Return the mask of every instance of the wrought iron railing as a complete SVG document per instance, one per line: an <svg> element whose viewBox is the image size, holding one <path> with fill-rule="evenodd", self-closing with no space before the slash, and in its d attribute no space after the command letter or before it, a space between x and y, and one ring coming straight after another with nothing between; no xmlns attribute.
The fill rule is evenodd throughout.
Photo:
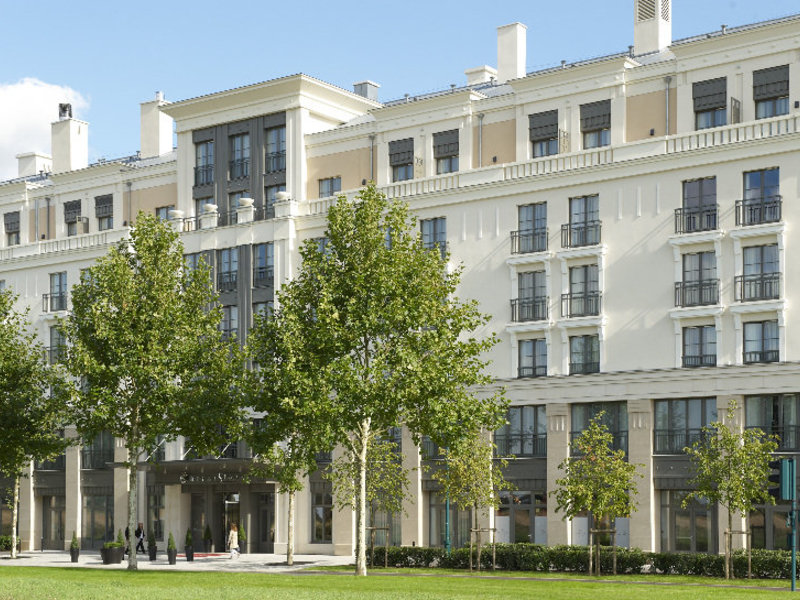
<svg viewBox="0 0 800 600"><path fill-rule="evenodd" d="M47 293L42 295L43 304L42 308L43 312L50 312L63 311L67 309L67 292L61 292L59 293Z"/></svg>
<svg viewBox="0 0 800 600"><path fill-rule="evenodd" d="M782 199L781 195L771 196L772 197L737 200L735 204L736 226L746 226L770 223L780 222L782 217Z"/></svg>
<svg viewBox="0 0 800 600"><path fill-rule="evenodd" d="M236 289L238 280L238 275L237 271L226 271L218 274L217 279L218 291L232 291Z"/></svg>
<svg viewBox="0 0 800 600"><path fill-rule="evenodd" d="M518 378L542 377L547 375L547 369L546 365L534 365L532 366L519 366L517 370L518 372Z"/></svg>
<svg viewBox="0 0 800 600"><path fill-rule="evenodd" d="M719 283L717 279L693 282L675 282L675 307L689 307L696 306L713 305L719 303Z"/></svg>
<svg viewBox="0 0 800 600"><path fill-rule="evenodd" d="M570 375L580 374L584 374L599 373L600 371L599 362L570 362L569 366L570 370Z"/></svg>
<svg viewBox="0 0 800 600"><path fill-rule="evenodd" d="M274 282L274 267L268 266L263 266L261 267L254 267L253 272L253 287L272 287Z"/></svg>
<svg viewBox="0 0 800 600"><path fill-rule="evenodd" d="M530 230L512 231L510 235L511 237L511 254L521 254L546 251L548 244L548 233L547 229L540 229L536 230Z"/></svg>
<svg viewBox="0 0 800 600"><path fill-rule="evenodd" d="M762 350L760 351L745 351L743 357L743 363L754 363L779 362L779 350Z"/></svg>
<svg viewBox="0 0 800 600"><path fill-rule="evenodd" d="M197 166L194 169L195 181L194 183L196 186L209 184L213 183L214 177L214 168L213 164Z"/></svg>
<svg viewBox="0 0 800 600"><path fill-rule="evenodd" d="M684 355L682 361L683 367L688 368L706 367L711 366L716 366L717 359L716 354L703 354L699 355Z"/></svg>
<svg viewBox="0 0 800 600"><path fill-rule="evenodd" d="M598 290L593 292L575 293L562 294L562 305L561 309L562 317L566 318L588 316L595 316L600 314L601 300L601 294Z"/></svg>
<svg viewBox="0 0 800 600"><path fill-rule="evenodd" d="M270 152L266 154L265 168L266 172L286 171L286 151Z"/></svg>
<svg viewBox="0 0 800 600"><path fill-rule="evenodd" d="M623 450L627 455L628 449L628 431L611 431L612 437L611 450ZM581 435L582 431L570 431L570 439L572 443ZM579 455L571 445L571 454L574 456Z"/></svg>
<svg viewBox="0 0 800 600"><path fill-rule="evenodd" d="M37 461L35 465L36 470L57 471L65 471L65 462L66 458L64 454L61 454L54 458L49 460Z"/></svg>
<svg viewBox="0 0 800 600"><path fill-rule="evenodd" d="M511 318L512 322L522 322L546 320L548 317L548 305L549 301L547 297L540 297L538 298L521 298L511 300Z"/></svg>
<svg viewBox="0 0 800 600"><path fill-rule="evenodd" d="M547 437L546 433L539 434L535 433L525 433L523 434L495 434L494 439L496 447L495 452L495 456L537 457L545 457L547 454Z"/></svg>
<svg viewBox="0 0 800 600"><path fill-rule="evenodd" d="M81 469L102 469L107 467L108 463L113 463L114 459L113 448L96 450L91 448L83 448L81 452Z"/></svg>
<svg viewBox="0 0 800 600"><path fill-rule="evenodd" d="M241 158L229 161L229 176L231 180L242 178L249 176L250 158Z"/></svg>
<svg viewBox="0 0 800 600"><path fill-rule="evenodd" d="M675 209L675 234L690 233L704 231L712 231L718 228L718 205L710 205L700 207Z"/></svg>
<svg viewBox="0 0 800 600"><path fill-rule="evenodd" d="M563 224L561 228L561 242L562 248L570 248L587 246L599 244L601 240L601 221L590 221L592 222Z"/></svg>
<svg viewBox="0 0 800 600"><path fill-rule="evenodd" d="M691 429L654 429L654 445L653 450L654 454L679 454L684 452L684 448L690 447L696 442L705 438L705 432L700 428L695 428Z"/></svg>
<svg viewBox="0 0 800 600"><path fill-rule="evenodd" d="M780 273L761 273L757 274L735 276L734 282L735 286L735 301L754 301L780 298L780 286L781 278Z"/></svg>
<svg viewBox="0 0 800 600"><path fill-rule="evenodd" d="M767 435L776 435L778 440L778 451L800 451L800 426L796 425L790 425L760 426L748 425L745 429L761 429Z"/></svg>

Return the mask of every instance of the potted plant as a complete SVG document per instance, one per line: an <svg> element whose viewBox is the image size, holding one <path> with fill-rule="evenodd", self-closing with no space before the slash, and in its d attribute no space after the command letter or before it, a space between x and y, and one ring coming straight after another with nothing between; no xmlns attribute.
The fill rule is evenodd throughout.
<svg viewBox="0 0 800 600"><path fill-rule="evenodd" d="M170 565L175 565L177 556L177 550L172 532L170 532L168 538L167 551L168 561Z"/></svg>
<svg viewBox="0 0 800 600"><path fill-rule="evenodd" d="M246 531L244 526L240 526L238 533L239 549L241 554L246 553L247 542L247 538Z"/></svg>
<svg viewBox="0 0 800 600"><path fill-rule="evenodd" d="M185 552L187 561L193 561L194 556L193 545L193 539L192 535L191 528L188 528L186 533L185 544Z"/></svg>
<svg viewBox="0 0 800 600"><path fill-rule="evenodd" d="M212 533L209 525L207 524L205 528L203 536L204 546L205 552L211 552L212 548Z"/></svg>
<svg viewBox="0 0 800 600"><path fill-rule="evenodd" d="M77 536L74 530L70 545L70 555L72 563L77 563L79 559L80 550Z"/></svg>
<svg viewBox="0 0 800 600"><path fill-rule="evenodd" d="M151 528L148 534L148 539L147 537L148 545L148 552L150 561L155 561L156 559L157 548L155 535Z"/></svg>
<svg viewBox="0 0 800 600"><path fill-rule="evenodd" d="M101 550L101 556L104 564L121 564L124 554L124 550L125 542L121 531L120 529L116 541L109 542L105 542Z"/></svg>

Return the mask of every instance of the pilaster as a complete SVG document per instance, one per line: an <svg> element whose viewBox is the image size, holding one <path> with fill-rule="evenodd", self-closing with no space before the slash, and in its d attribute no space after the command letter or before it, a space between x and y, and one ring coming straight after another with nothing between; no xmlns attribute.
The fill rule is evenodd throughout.
<svg viewBox="0 0 800 600"><path fill-rule="evenodd" d="M547 420L547 486L548 493L556 489L556 480L562 477L564 473L557 466L569 456L569 417L568 404L558 404L547 404L546 408ZM549 516L547 526L547 537L548 545L570 544L571 540L571 531L570 522L562 518L563 514L554 507L547 512ZM553 497L548 497L548 505L552 505L554 501Z"/></svg>
<svg viewBox="0 0 800 600"><path fill-rule="evenodd" d="M636 477L635 482L638 493L636 497L637 509L632 514L630 520L630 547L637 548L647 551L655 551L657 534L656 527L657 522L652 518L656 503L654 490L652 450L653 438L652 405L650 399L628 400L628 420L629 428L628 461L632 464L637 465L637 473L643 477Z"/></svg>

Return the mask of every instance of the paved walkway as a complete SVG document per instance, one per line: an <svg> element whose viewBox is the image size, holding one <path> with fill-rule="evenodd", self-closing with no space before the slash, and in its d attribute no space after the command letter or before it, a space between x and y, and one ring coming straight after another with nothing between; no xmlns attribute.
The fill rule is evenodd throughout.
<svg viewBox="0 0 800 600"><path fill-rule="evenodd" d="M238 572L263 572L267 573L290 572L321 566L342 566L344 570L349 570L354 560L349 556L305 555L295 555L295 563L291 568L285 564L285 555L271 554L242 554L239 558L230 559L228 554L195 554L194 561L187 561L184 554L179 554L176 565L169 565L165 552L159 552L156 561L151 562L145 554L138 554L138 568L142 570L164 570ZM8 552L3 552L0 556L0 570L4 566L75 567L115 569L127 569L127 558L119 565L103 565L98 551L81 551L78 563L71 563L68 551L44 551L42 552L21 552L17 560L11 560Z"/></svg>

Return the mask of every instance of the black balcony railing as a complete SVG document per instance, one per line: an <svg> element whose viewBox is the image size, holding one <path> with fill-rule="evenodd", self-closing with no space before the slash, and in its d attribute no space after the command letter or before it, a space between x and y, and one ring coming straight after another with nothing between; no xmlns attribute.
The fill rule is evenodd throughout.
<svg viewBox="0 0 800 600"><path fill-rule="evenodd" d="M744 351L743 363L756 363L779 362L779 350L762 350L760 351Z"/></svg>
<svg viewBox="0 0 800 600"><path fill-rule="evenodd" d="M442 449L429 438L424 436L421 443L422 459L430 460L445 459L445 454Z"/></svg>
<svg viewBox="0 0 800 600"><path fill-rule="evenodd" d="M570 375L583 374L599 373L600 369L599 362L569 362Z"/></svg>
<svg viewBox="0 0 800 600"><path fill-rule="evenodd" d="M562 317L566 318L588 316L595 316L600 314L601 300L601 294L598 290L593 292L562 294L562 302L561 311Z"/></svg>
<svg viewBox="0 0 800 600"><path fill-rule="evenodd" d="M717 359L716 354L703 354L701 355L684 355L682 361L683 368L693 368L715 366Z"/></svg>
<svg viewBox="0 0 800 600"><path fill-rule="evenodd" d="M547 454L547 434L525 433L523 434L495 434L494 439L496 447L494 455L498 456L533 457L545 457Z"/></svg>
<svg viewBox="0 0 800 600"><path fill-rule="evenodd" d="M679 454L684 452L684 448L690 447L696 442L705 438L705 432L701 428L683 430L667 429L654 429L654 454Z"/></svg>
<svg viewBox="0 0 800 600"><path fill-rule="evenodd" d="M747 426L746 429L761 429L767 435L776 435L778 439L778 451L800 451L800 426L794 425L778 425L774 426L767 426L763 427L755 426Z"/></svg>
<svg viewBox="0 0 800 600"><path fill-rule="evenodd" d="M686 307L712 305L719 303L719 284L718 280L708 280L696 282L679 282L675 283L675 307Z"/></svg>
<svg viewBox="0 0 800 600"><path fill-rule="evenodd" d="M541 229L537 230L511 231L511 254L520 254L547 251L548 233L546 229Z"/></svg>
<svg viewBox="0 0 800 600"><path fill-rule="evenodd" d="M546 365L534 365L530 366L518 366L518 378L542 377L547 375L547 369Z"/></svg>
<svg viewBox="0 0 800 600"><path fill-rule="evenodd" d="M511 300L511 318L512 322L522 322L546 320L548 317L548 297L542 298L523 298Z"/></svg>
<svg viewBox="0 0 800 600"><path fill-rule="evenodd" d="M757 225L759 224L780 222L782 217L782 199L781 195L771 196L772 197L737 200L735 205L736 225L741 226Z"/></svg>
<svg viewBox="0 0 800 600"><path fill-rule="evenodd" d="M273 219L275 216L274 205L270 203L266 207L260 206L256 207L254 213L254 220L264 220Z"/></svg>
<svg viewBox="0 0 800 600"><path fill-rule="evenodd" d="M229 176L231 180L242 178L249 176L250 158L241 158L229 161Z"/></svg>
<svg viewBox="0 0 800 600"><path fill-rule="evenodd" d="M280 151L278 152L272 152L266 154L265 168L266 172L286 171L286 151Z"/></svg>
<svg viewBox="0 0 800 600"><path fill-rule="evenodd" d="M751 301L775 299L780 298L780 273L763 273L759 274L743 275L735 277L735 300L740 302L745 301Z"/></svg>
<svg viewBox="0 0 800 600"><path fill-rule="evenodd" d="M690 208L680 208L675 210L675 233L679 234L706 231L712 231L718 229L718 208L715 204L707 206Z"/></svg>
<svg viewBox="0 0 800 600"><path fill-rule="evenodd" d="M263 267L255 267L253 270L253 287L273 287L274 281L274 268L270 266L265 266Z"/></svg>
<svg viewBox="0 0 800 600"><path fill-rule="evenodd" d="M601 240L601 221L590 221L592 222L563 224L561 228L561 242L562 248L570 248L587 246L599 244Z"/></svg>
<svg viewBox="0 0 800 600"><path fill-rule="evenodd" d="M195 182L196 186L209 184L213 183L214 177L214 167L212 163L208 165L197 166L194 168Z"/></svg>
<svg viewBox="0 0 800 600"><path fill-rule="evenodd" d="M94 450L90 448L88 449L84 448L81 452L81 469L102 469L107 467L108 463L113 463L114 459L113 454L113 449Z"/></svg>
<svg viewBox="0 0 800 600"><path fill-rule="evenodd" d="M238 280L238 273L235 271L226 271L218 274L217 281L219 291L232 291L236 289Z"/></svg>
<svg viewBox="0 0 800 600"><path fill-rule="evenodd" d="M222 226L234 225L238 223L238 210L232 210L231 211L219 212L217 225L221 227Z"/></svg>
<svg viewBox="0 0 800 600"><path fill-rule="evenodd" d="M67 347L64 345L55 345L57 346L46 347L46 357L50 365L51 364L56 364L61 362L66 359L67 353Z"/></svg>
<svg viewBox="0 0 800 600"><path fill-rule="evenodd" d="M233 459L240 458L239 446L238 442L233 442L222 446L218 448L217 454L217 458L222 459Z"/></svg>
<svg viewBox="0 0 800 600"><path fill-rule="evenodd" d="M35 470L52 471L65 471L65 460L66 458L64 454L62 454L52 459L41 461L37 461L35 465Z"/></svg>
<svg viewBox="0 0 800 600"><path fill-rule="evenodd" d="M42 308L43 312L50 312L63 311L67 309L67 292L61 292L59 293L53 293L43 294L42 298L43 300L43 306Z"/></svg>
<svg viewBox="0 0 800 600"><path fill-rule="evenodd" d="M612 439L611 450L623 450L627 455L628 449L628 431L611 431ZM570 434L570 439L572 443L581 435L582 431L572 431ZM580 455L573 449L571 449L571 454L574 456Z"/></svg>

